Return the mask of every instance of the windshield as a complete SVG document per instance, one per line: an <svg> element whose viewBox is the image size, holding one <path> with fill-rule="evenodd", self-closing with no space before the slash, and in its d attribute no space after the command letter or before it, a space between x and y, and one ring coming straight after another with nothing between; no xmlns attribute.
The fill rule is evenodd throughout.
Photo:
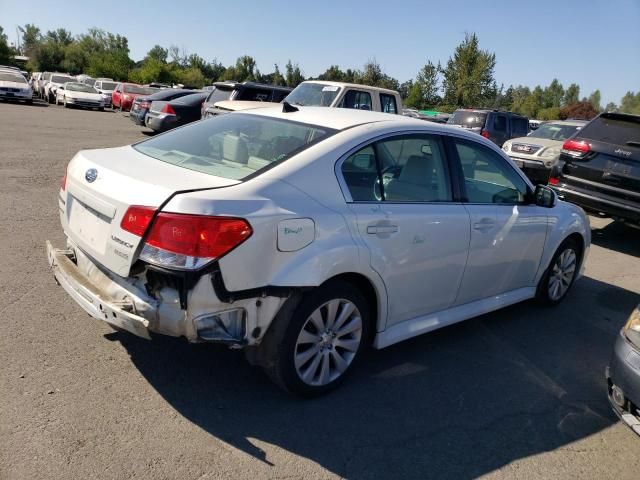
<svg viewBox="0 0 640 480"><path fill-rule="evenodd" d="M295 88L285 99L287 103L306 106L330 106L338 95L340 91L341 87L310 82L308 83L302 83Z"/></svg>
<svg viewBox="0 0 640 480"><path fill-rule="evenodd" d="M487 114L486 113L470 111L459 110L454 112L449 118L447 122L448 124L459 125L464 126L470 128L481 128L484 126Z"/></svg>
<svg viewBox="0 0 640 480"><path fill-rule="evenodd" d="M67 76L54 75L50 78L52 83L56 83L63 84L67 82L73 82L75 79L73 77Z"/></svg>
<svg viewBox="0 0 640 480"><path fill-rule="evenodd" d="M95 79L85 79L84 83L90 86L94 86L96 81Z"/></svg>
<svg viewBox="0 0 640 480"><path fill-rule="evenodd" d="M263 116L234 113L205 120L134 145L134 149L161 161L203 173L234 180L241 180L258 173L275 163L284 161L309 147L333 134L336 130Z"/></svg>
<svg viewBox="0 0 640 480"><path fill-rule="evenodd" d="M23 76L11 73L4 72L0 72L0 81L4 81L22 83L27 83L24 77Z"/></svg>
<svg viewBox="0 0 640 480"><path fill-rule="evenodd" d="M154 93L158 91L159 90L151 87L146 87L138 85L124 85L124 93L139 94L150 94Z"/></svg>
<svg viewBox="0 0 640 480"><path fill-rule="evenodd" d="M224 101L229 99L234 89L222 89L216 86L212 92L209 95L206 100L207 103L215 103L219 101Z"/></svg>
<svg viewBox="0 0 640 480"><path fill-rule="evenodd" d="M67 91L73 91L89 93L97 93L96 90L92 87L88 85L80 83L68 83L65 87Z"/></svg>
<svg viewBox="0 0 640 480"><path fill-rule="evenodd" d="M571 136L581 129L581 126L547 123L546 122L528 136L534 138L552 139L553 140L563 141Z"/></svg>

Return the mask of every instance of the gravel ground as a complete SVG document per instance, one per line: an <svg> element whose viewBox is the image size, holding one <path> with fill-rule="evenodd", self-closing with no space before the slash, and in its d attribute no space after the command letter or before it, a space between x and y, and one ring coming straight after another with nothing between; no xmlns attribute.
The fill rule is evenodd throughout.
<svg viewBox="0 0 640 480"><path fill-rule="evenodd" d="M0 103L0 307L3 328L0 337L0 479L134 478L138 479L285 478L529 478L637 479L640 468L640 439L616 419L607 404L604 372L615 337L640 296L640 232L600 219L592 219L594 240L584 277L561 306L549 310L527 302L381 350L368 353L358 372L341 389L323 398L304 402L281 393L259 370L247 365L241 353L210 345L195 345L169 338L152 342L112 331L107 325L89 318L55 283L45 259L44 240L64 245L58 219L56 196L65 164L78 149L123 145L146 137L122 114Z"/></svg>

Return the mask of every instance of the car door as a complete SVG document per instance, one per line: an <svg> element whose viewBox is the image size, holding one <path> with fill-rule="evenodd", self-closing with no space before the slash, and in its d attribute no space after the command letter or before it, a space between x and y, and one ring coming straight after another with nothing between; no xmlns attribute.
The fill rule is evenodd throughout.
<svg viewBox="0 0 640 480"><path fill-rule="evenodd" d="M370 265L384 281L388 297L387 327L399 322L445 309L454 302L464 272L470 236L469 216L464 206L455 199L442 138L426 134L408 134L391 136L360 148L347 157L340 166L340 173L349 192L349 209L355 216L358 234L368 249Z"/></svg>
<svg viewBox="0 0 640 480"><path fill-rule="evenodd" d="M518 289L534 286L535 277L538 270L546 238L548 216L545 208L529 203L530 194L528 185L516 170L501 154L486 146L471 140L452 137L455 148L450 149L455 153L466 200L465 207L469 213L471 225L471 235L468 260L456 304L462 304L490 297Z"/></svg>
<svg viewBox="0 0 640 480"><path fill-rule="evenodd" d="M116 106L120 106L121 102L121 92L123 87L121 83L119 83L114 90L112 96L112 103L114 107Z"/></svg>

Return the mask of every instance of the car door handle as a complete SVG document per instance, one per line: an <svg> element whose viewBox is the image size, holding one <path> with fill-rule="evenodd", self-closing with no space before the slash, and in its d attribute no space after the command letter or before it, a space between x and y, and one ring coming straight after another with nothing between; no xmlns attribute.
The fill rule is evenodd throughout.
<svg viewBox="0 0 640 480"><path fill-rule="evenodd" d="M474 223L473 226L474 230L483 231L488 231L494 228L495 226L495 222L493 219L489 218L484 218Z"/></svg>
<svg viewBox="0 0 640 480"><path fill-rule="evenodd" d="M398 227L395 225L371 225L367 227L367 234L382 234L395 233L398 231Z"/></svg>

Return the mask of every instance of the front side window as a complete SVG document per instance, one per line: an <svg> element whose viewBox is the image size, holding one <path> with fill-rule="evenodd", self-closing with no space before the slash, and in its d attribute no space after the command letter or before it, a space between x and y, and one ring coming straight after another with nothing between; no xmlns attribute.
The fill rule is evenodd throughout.
<svg viewBox="0 0 640 480"><path fill-rule="evenodd" d="M372 104L371 95L367 92L360 91L356 90L348 90L340 103L339 107L342 108L355 109L368 110L372 110Z"/></svg>
<svg viewBox="0 0 640 480"><path fill-rule="evenodd" d="M257 115L237 113L231 115L221 115L162 135L133 145L134 149L158 160L202 173L235 180L241 180L257 174L278 162L285 161L314 144L323 140L334 134L335 130L324 127Z"/></svg>
<svg viewBox="0 0 640 480"><path fill-rule="evenodd" d="M463 173L467 199L471 203L492 204L513 204L525 202L527 190L527 184L509 164L499 154L484 146L474 142L456 139L455 144Z"/></svg>
<svg viewBox="0 0 640 480"><path fill-rule="evenodd" d="M397 107L395 97L391 95L380 93L380 99L382 112L394 114L397 114Z"/></svg>
<svg viewBox="0 0 640 480"><path fill-rule="evenodd" d="M345 159L342 165L342 174L353 201L420 202L444 202L453 201L442 140L434 135L411 134L389 138L363 148Z"/></svg>

